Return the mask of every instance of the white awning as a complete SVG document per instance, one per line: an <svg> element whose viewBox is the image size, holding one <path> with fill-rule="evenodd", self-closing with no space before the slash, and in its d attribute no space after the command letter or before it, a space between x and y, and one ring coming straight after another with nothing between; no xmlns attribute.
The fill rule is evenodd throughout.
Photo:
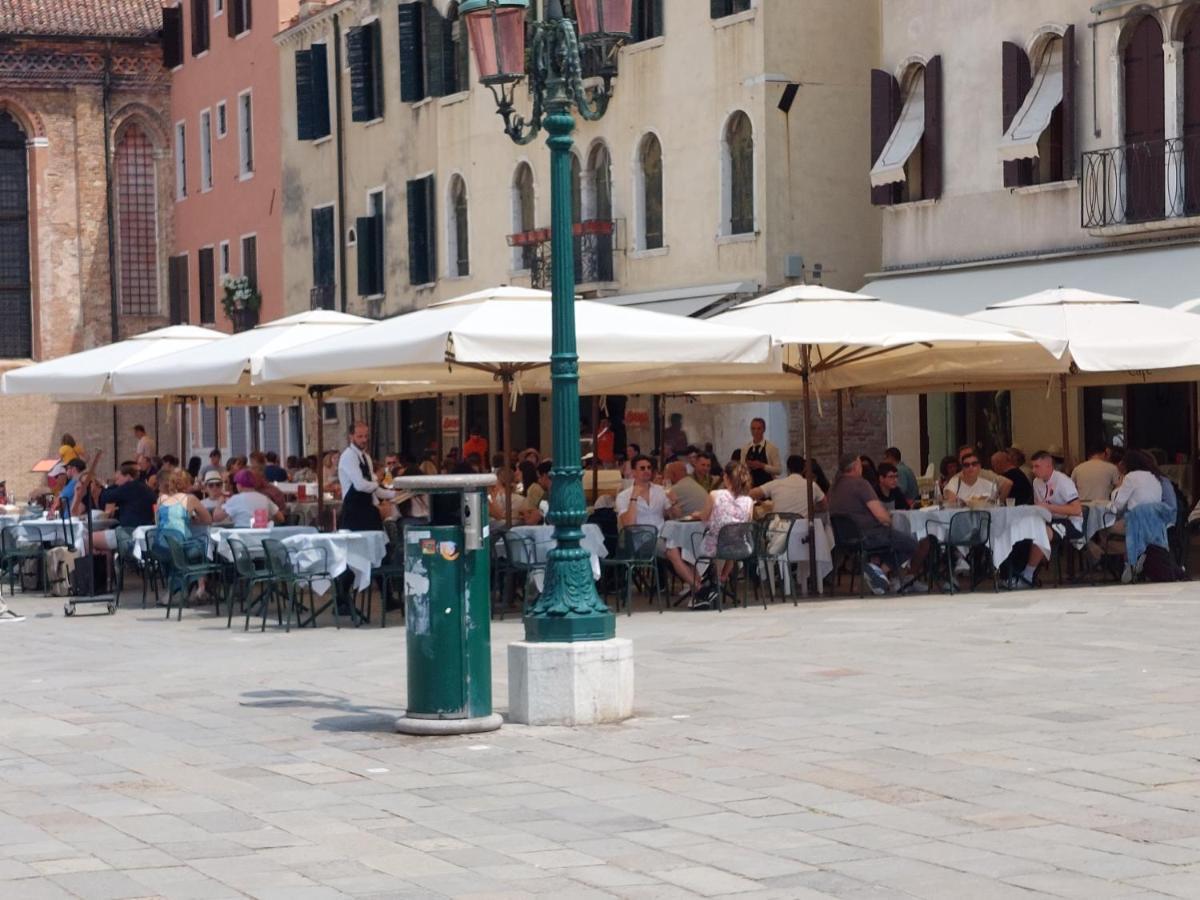
<svg viewBox="0 0 1200 900"><path fill-rule="evenodd" d="M631 294L617 295L599 299L598 302L619 306L632 307L657 312L690 317L703 312L728 297L738 295L751 295L759 290L758 284L751 282L730 282L669 289Z"/></svg>
<svg viewBox="0 0 1200 900"><path fill-rule="evenodd" d="M1022 105L1014 117L999 146L999 156L1005 162L1039 157L1038 141L1049 125L1055 109L1061 104L1063 97L1063 41L1053 39L1045 49L1032 85Z"/></svg>
<svg viewBox="0 0 1200 900"><path fill-rule="evenodd" d="M962 315L978 311L989 305L1065 285L1087 290L1136 298L1144 303L1170 307L1196 295L1196 272L1200 271L1200 245L1190 244L1145 249L1112 251L1038 260L1018 261L901 273L885 273L872 276L863 291L884 300Z"/></svg>
<svg viewBox="0 0 1200 900"><path fill-rule="evenodd" d="M925 120L925 76L923 68L912 80L898 122L869 174L873 188L907 180L903 168L923 137Z"/></svg>

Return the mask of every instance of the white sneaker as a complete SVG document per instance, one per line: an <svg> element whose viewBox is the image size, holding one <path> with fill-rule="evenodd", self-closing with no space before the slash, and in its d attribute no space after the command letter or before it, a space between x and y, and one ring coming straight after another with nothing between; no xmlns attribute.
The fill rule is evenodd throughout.
<svg viewBox="0 0 1200 900"><path fill-rule="evenodd" d="M20 622L25 620L25 617L16 613L9 609L6 608L0 612L0 623L11 622Z"/></svg>
<svg viewBox="0 0 1200 900"><path fill-rule="evenodd" d="M960 557L957 560L954 567L954 571L956 575L968 575L971 573L971 569L970 565L966 559Z"/></svg>
<svg viewBox="0 0 1200 900"><path fill-rule="evenodd" d="M881 596L887 594L891 587L888 577L878 565L874 563L867 563L865 567L865 574L870 588L873 594L877 596Z"/></svg>
<svg viewBox="0 0 1200 900"><path fill-rule="evenodd" d="M1121 578L1121 582L1127 585L1132 583L1134 575L1133 568L1126 562Z"/></svg>

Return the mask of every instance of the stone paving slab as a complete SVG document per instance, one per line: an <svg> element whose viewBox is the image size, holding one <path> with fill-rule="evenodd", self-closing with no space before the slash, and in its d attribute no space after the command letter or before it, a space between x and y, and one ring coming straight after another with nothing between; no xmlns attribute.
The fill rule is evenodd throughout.
<svg viewBox="0 0 1200 900"><path fill-rule="evenodd" d="M1200 619L1200 588L1186 584L931 597L833 600L718 613L645 612L618 619L618 633L635 640L637 716L624 724L583 729L507 726L489 735L420 739L392 732L406 698L403 628L240 632L200 609L168 623L150 609L63 618L60 601L21 595L11 604L29 617L0 631L0 898L322 899L327 898L846 898L1200 898L1200 660L1193 645ZM520 622L493 623L495 705L505 711L505 644L521 637Z"/></svg>

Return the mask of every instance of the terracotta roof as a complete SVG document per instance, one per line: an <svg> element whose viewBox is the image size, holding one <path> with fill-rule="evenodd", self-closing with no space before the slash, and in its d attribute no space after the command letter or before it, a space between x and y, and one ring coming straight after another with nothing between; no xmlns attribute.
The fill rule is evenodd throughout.
<svg viewBox="0 0 1200 900"><path fill-rule="evenodd" d="M162 27L161 0L0 0L0 35L58 35L112 37L149 37L155 35Z"/></svg>

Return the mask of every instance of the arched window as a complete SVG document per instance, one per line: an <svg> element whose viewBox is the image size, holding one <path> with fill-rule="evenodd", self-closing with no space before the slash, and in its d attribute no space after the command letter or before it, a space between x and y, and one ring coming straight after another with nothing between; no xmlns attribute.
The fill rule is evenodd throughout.
<svg viewBox="0 0 1200 900"><path fill-rule="evenodd" d="M638 190L637 195L639 231L638 248L644 250L660 249L664 246L663 201L663 168L662 149L658 137L652 133L643 137L638 156Z"/></svg>
<svg viewBox="0 0 1200 900"><path fill-rule="evenodd" d="M512 227L514 233L519 235L535 230L535 213L534 186L532 169L528 163L522 162L518 166L514 175L512 187ZM524 271L533 269L536 254L536 247L529 243L514 245L512 265L515 271Z"/></svg>
<svg viewBox="0 0 1200 900"><path fill-rule="evenodd" d="M723 232L731 235L752 233L755 227L754 214L753 132L749 117L744 112L738 111L731 116L726 127L723 142L723 209L724 215Z"/></svg>
<svg viewBox="0 0 1200 900"><path fill-rule="evenodd" d="M150 316L159 314L157 193L154 148L145 131L134 122L125 127L118 139L115 156L116 186L118 288L122 315Z"/></svg>
<svg viewBox="0 0 1200 900"><path fill-rule="evenodd" d="M0 358L32 358L32 327L29 228L28 154L26 133L15 119L5 111L0 110Z"/></svg>
<svg viewBox="0 0 1200 900"><path fill-rule="evenodd" d="M465 276L470 273L468 218L468 202L466 185L462 176L457 174L451 177L449 195L449 220L450 224L448 250L449 275L454 276Z"/></svg>
<svg viewBox="0 0 1200 900"><path fill-rule="evenodd" d="M603 143L597 143L589 153L586 176L583 188L583 196L584 218L588 220L612 221L611 157L607 148Z"/></svg>
<svg viewBox="0 0 1200 900"><path fill-rule="evenodd" d="M1152 15L1145 15L1131 28L1123 51L1126 178L1126 221L1136 222L1163 218L1165 207L1165 121L1164 98L1165 82L1163 36L1157 20Z"/></svg>

